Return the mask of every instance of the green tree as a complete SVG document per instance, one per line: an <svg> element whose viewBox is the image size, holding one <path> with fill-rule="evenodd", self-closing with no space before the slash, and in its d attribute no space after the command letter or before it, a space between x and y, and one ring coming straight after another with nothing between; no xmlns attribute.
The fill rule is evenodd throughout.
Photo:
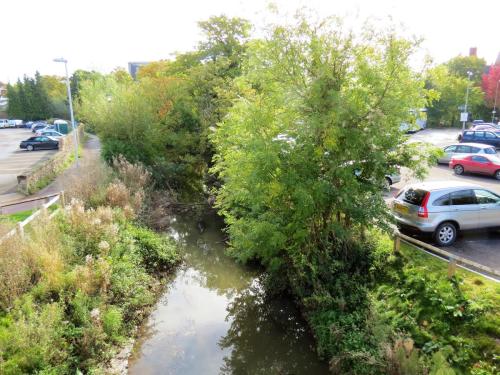
<svg viewBox="0 0 500 375"><path fill-rule="evenodd" d="M467 79L468 77L468 72L471 72L472 74L471 78L475 86L480 85L482 77L485 71L486 67L486 62L483 58L479 58L475 56L458 56L451 59L444 64L447 66L450 73L451 74Z"/></svg>
<svg viewBox="0 0 500 375"><path fill-rule="evenodd" d="M421 176L431 158L425 146L406 143L399 129L401 123L410 120L410 109L426 107L426 95L422 79L411 70L408 63L416 44L399 37L393 32L366 29L358 35L347 33L337 21L328 19L318 24L310 24L303 16L292 26L275 25L267 39L253 41L247 49L248 63L243 66L244 75L236 81L241 97L230 110L213 136L217 151L215 171L224 183L218 191L217 205L227 224L230 237L230 252L241 261L257 260L264 264L275 279L285 279L312 323L322 356L343 354L342 368L353 373L374 373L375 366L361 359L375 357L372 334L366 329L369 304L365 288L371 260L371 243L366 234L366 227L385 227L390 221L387 207L382 197L381 187L386 174L395 171L396 166L407 166ZM345 331L342 341L334 338L332 326ZM350 359L344 353L362 353Z"/></svg>
<svg viewBox="0 0 500 375"><path fill-rule="evenodd" d="M7 113L10 118L21 119L25 118L23 110L20 101L19 93L17 87L10 84L7 84L7 97L9 101Z"/></svg>
<svg viewBox="0 0 500 375"><path fill-rule="evenodd" d="M477 117L481 113L484 102L484 96L481 88L476 86L466 78L450 73L449 68L445 65L440 65L428 71L427 87L435 91L439 96L428 110L428 122L430 125L453 126L458 126L460 123L460 112L459 107L465 104L467 88L469 85L468 107L468 111L472 113L473 117Z"/></svg>

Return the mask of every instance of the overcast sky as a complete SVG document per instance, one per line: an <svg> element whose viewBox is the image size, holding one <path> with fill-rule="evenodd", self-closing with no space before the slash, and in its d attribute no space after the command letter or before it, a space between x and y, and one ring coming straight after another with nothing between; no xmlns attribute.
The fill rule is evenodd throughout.
<svg viewBox="0 0 500 375"><path fill-rule="evenodd" d="M62 56L69 60L70 72L76 69L97 70L107 72L118 66L126 67L128 61L150 61L169 58L173 52L192 50L200 38L197 22L221 13L248 18L258 28L271 19L266 10L268 1L264 0L133 0L0 0L1 25L0 32L0 81L14 81L25 74L33 76L37 69L42 74L64 74L63 66L51 61L56 57ZM500 0L478 0L471 2L463 2L448 0L308 0L274 0L281 12L292 12L299 7L307 6L322 16L333 15L347 16L351 19L375 18L374 24L387 25L390 16L395 23L404 25L408 33L425 38L423 52L431 55L435 62L441 62L460 54L467 55L470 46L477 46L479 57L484 57L488 63L493 63L500 50Z"/></svg>

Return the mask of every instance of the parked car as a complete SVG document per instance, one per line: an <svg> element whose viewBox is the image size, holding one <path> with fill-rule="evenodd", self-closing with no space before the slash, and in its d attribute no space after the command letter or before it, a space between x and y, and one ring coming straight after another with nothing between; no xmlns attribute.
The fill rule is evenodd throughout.
<svg viewBox="0 0 500 375"><path fill-rule="evenodd" d="M8 120L6 119L0 119L0 128L4 128L8 127L9 123L8 125Z"/></svg>
<svg viewBox="0 0 500 375"><path fill-rule="evenodd" d="M496 132L494 131L499 131L500 129L498 126L487 124L478 124L480 125L475 125L469 130L484 131L491 131Z"/></svg>
<svg viewBox="0 0 500 375"><path fill-rule="evenodd" d="M19 128L23 126L24 126L23 120L13 119L14 120L9 120L9 127L15 128Z"/></svg>
<svg viewBox="0 0 500 375"><path fill-rule="evenodd" d="M58 149L60 143L55 139L45 136L36 136L20 142L20 149L26 149L29 151L44 149Z"/></svg>
<svg viewBox="0 0 500 375"><path fill-rule="evenodd" d="M486 131L478 131L468 130L463 132L460 142L472 142L477 143L486 144L500 148L500 132Z"/></svg>
<svg viewBox="0 0 500 375"><path fill-rule="evenodd" d="M39 130L46 128L49 125L45 123L36 123L32 126L31 131L34 133Z"/></svg>
<svg viewBox="0 0 500 375"><path fill-rule="evenodd" d="M449 163L449 167L454 170L457 175L461 175L465 173L472 173L483 174L493 176L498 180L500 180L500 157L493 155L473 155L457 157L453 157Z"/></svg>
<svg viewBox="0 0 500 375"><path fill-rule="evenodd" d="M464 230L486 229L490 228L495 229L500 227L500 196L480 186L464 182L448 181L439 181L435 182L427 182L409 185L402 189L392 203L392 212L399 228L426 234L431 234L439 246L449 246L455 242L458 232Z"/></svg>
<svg viewBox="0 0 500 375"><path fill-rule="evenodd" d="M452 157L459 157L468 155L473 154L482 154L495 155L497 152L495 147L488 145L477 143L460 143L450 145L443 148L444 155L438 159L438 163L447 164L451 161Z"/></svg>
<svg viewBox="0 0 500 375"><path fill-rule="evenodd" d="M62 137L64 135L52 129L50 129L44 128L44 129L37 131L36 135L39 136L46 136L57 139L58 138Z"/></svg>

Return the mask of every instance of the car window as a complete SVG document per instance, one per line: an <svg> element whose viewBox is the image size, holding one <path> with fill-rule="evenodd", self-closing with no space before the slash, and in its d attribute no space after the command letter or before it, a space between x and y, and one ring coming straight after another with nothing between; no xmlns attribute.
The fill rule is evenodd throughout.
<svg viewBox="0 0 500 375"><path fill-rule="evenodd" d="M496 149L492 147L493 148L485 148L484 151L485 154L496 154Z"/></svg>
<svg viewBox="0 0 500 375"><path fill-rule="evenodd" d="M476 189L474 192L476 199L479 204L492 204L499 203L500 201L500 197L493 193L486 190L482 190Z"/></svg>
<svg viewBox="0 0 500 375"><path fill-rule="evenodd" d="M41 141L44 142L48 141L50 140L46 137L41 137Z"/></svg>
<svg viewBox="0 0 500 375"><path fill-rule="evenodd" d="M466 146L460 145L461 146L457 146L456 153L471 153L471 148L470 146Z"/></svg>
<svg viewBox="0 0 500 375"><path fill-rule="evenodd" d="M458 146L453 145L451 146L449 146L444 148L444 152L448 153L452 153L455 152L455 151L457 147Z"/></svg>
<svg viewBox="0 0 500 375"><path fill-rule="evenodd" d="M469 205L476 204L475 197L472 190L468 189L470 190L463 190L455 192L452 192L451 195L452 205Z"/></svg>
<svg viewBox="0 0 500 375"><path fill-rule="evenodd" d="M473 136L474 134L474 132L472 131L466 131L464 134L464 135L469 136Z"/></svg>
<svg viewBox="0 0 500 375"><path fill-rule="evenodd" d="M435 206L447 206L451 204L450 194L446 194L433 201L432 205Z"/></svg>
<svg viewBox="0 0 500 375"><path fill-rule="evenodd" d="M424 198L427 193L427 191L421 189L417 189L409 188L409 189L405 191L403 199L403 201L412 204L420 206Z"/></svg>
<svg viewBox="0 0 500 375"><path fill-rule="evenodd" d="M488 159L482 156L473 156L471 157L472 161L473 161L481 163L488 163L489 161Z"/></svg>
<svg viewBox="0 0 500 375"><path fill-rule="evenodd" d="M481 150L480 149L479 147L471 147L471 153L477 153Z"/></svg>
<svg viewBox="0 0 500 375"><path fill-rule="evenodd" d="M476 132L475 133L475 137L478 138L484 138L485 135L483 131L478 131Z"/></svg>
<svg viewBox="0 0 500 375"><path fill-rule="evenodd" d="M489 132L485 132L485 138L490 139L495 139L496 137L493 133Z"/></svg>

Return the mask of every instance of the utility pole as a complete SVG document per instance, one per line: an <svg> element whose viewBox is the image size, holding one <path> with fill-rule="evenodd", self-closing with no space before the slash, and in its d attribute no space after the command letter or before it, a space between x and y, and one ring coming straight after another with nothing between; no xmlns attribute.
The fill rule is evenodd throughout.
<svg viewBox="0 0 500 375"><path fill-rule="evenodd" d="M68 71L67 64L67 60L63 58L57 58L52 61L56 62L60 62L64 63L65 67L66 79L67 93L69 104L69 108L73 135L75 152L75 157L76 167L78 168L79 164L78 151L78 137L77 132L75 126L74 116L72 104L72 99Z"/></svg>
<svg viewBox="0 0 500 375"><path fill-rule="evenodd" d="M466 94L466 98L465 102L464 113L467 113L468 115L468 107L467 109L468 104L468 100L470 85L470 79L472 75L472 72L470 71L467 72L468 78L468 80ZM465 125L467 120L464 117L463 121L462 132L465 131Z"/></svg>

